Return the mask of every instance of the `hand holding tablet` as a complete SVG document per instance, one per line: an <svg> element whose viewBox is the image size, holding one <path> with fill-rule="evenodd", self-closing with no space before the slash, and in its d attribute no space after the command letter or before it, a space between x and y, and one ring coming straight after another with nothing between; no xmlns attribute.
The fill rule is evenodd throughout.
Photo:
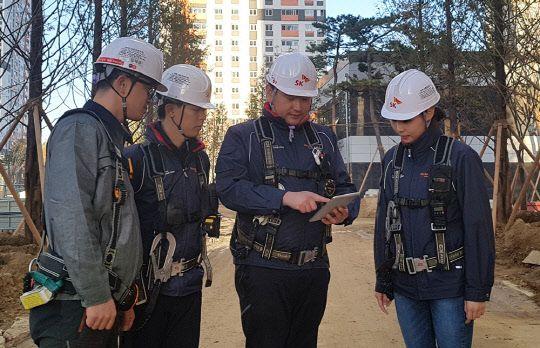
<svg viewBox="0 0 540 348"><path fill-rule="evenodd" d="M323 218L335 208L342 206L345 207L351 202L355 199L360 196L360 192L351 193L337 196L334 197L317 211L309 221L309 222L313 222L321 220Z"/></svg>

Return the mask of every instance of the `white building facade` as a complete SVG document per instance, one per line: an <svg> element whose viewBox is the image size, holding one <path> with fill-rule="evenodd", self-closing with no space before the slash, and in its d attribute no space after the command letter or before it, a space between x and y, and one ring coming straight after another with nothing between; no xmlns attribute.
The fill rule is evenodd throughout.
<svg viewBox="0 0 540 348"><path fill-rule="evenodd" d="M0 61L0 139L4 137L9 127L5 127L6 123L12 120L19 108L27 102L28 98L28 71L24 55L28 56L30 49L30 32L28 29L28 23L30 19L30 11L31 9L29 0L3 0L1 10L2 15L0 18ZM24 127L18 127L12 137L15 138L24 136ZM9 148L9 141L5 148Z"/></svg>
<svg viewBox="0 0 540 348"><path fill-rule="evenodd" d="M262 71L277 55L287 52L307 52L307 47L312 43L320 42L323 38L311 24L316 21L323 21L326 15L325 0L189 0L191 11L195 17L195 26L205 38L205 44L207 48L206 69L212 81L213 87L213 102L224 105L229 118L235 123L246 119L245 111L248 106L250 94L255 91Z"/></svg>

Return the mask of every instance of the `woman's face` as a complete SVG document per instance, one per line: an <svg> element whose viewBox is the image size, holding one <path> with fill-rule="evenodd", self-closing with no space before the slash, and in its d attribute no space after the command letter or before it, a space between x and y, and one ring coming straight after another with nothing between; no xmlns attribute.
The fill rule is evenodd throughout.
<svg viewBox="0 0 540 348"><path fill-rule="evenodd" d="M401 143L405 145L410 145L417 141L427 129L430 121L431 121L434 115L435 108L432 107L419 115L409 120L403 121L399 121L391 120L390 122L393 129L401 138Z"/></svg>

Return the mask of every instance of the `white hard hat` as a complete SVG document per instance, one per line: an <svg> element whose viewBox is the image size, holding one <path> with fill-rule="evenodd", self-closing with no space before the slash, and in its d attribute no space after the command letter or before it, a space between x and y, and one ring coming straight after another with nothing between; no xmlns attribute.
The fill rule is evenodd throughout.
<svg viewBox="0 0 540 348"><path fill-rule="evenodd" d="M275 59L266 77L268 82L284 93L295 96L314 97L318 95L316 67L306 55L299 53L288 53L280 56Z"/></svg>
<svg viewBox="0 0 540 348"><path fill-rule="evenodd" d="M434 84L430 78L424 73L415 69L411 69L399 74L391 80L386 90L385 101L381 111L382 116L387 119L402 121L411 119L415 117L439 102L440 96L436 89Z"/></svg>
<svg viewBox="0 0 540 348"><path fill-rule="evenodd" d="M98 81L107 77L114 67L131 74L148 78L155 85L157 90L162 91L168 90L161 82L161 77L164 65L163 54L161 51L152 45L137 38L131 37L121 37L114 40L103 49L95 64L105 66L105 68L95 80Z"/></svg>
<svg viewBox="0 0 540 348"><path fill-rule="evenodd" d="M185 64L178 64L167 69L163 74L162 81L168 89L166 92L158 92L158 94L164 97L173 99L200 107L206 109L213 109L216 107L210 101L212 88L211 81L204 71L194 66Z"/></svg>

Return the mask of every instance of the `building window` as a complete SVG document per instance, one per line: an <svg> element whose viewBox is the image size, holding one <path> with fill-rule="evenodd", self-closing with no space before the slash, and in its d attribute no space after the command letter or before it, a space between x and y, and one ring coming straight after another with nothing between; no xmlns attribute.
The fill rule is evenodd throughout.
<svg viewBox="0 0 540 348"><path fill-rule="evenodd" d="M265 62L268 63L272 63L274 58L273 56L265 56Z"/></svg>
<svg viewBox="0 0 540 348"><path fill-rule="evenodd" d="M222 62L222 56L216 56L215 59L216 57L216 62Z"/></svg>
<svg viewBox="0 0 540 348"><path fill-rule="evenodd" d="M198 30L202 30L206 29L206 23L195 22L194 24L193 22L193 27Z"/></svg>
<svg viewBox="0 0 540 348"><path fill-rule="evenodd" d="M257 57L255 56L250 56L250 62L257 62Z"/></svg>
<svg viewBox="0 0 540 348"><path fill-rule="evenodd" d="M284 15L290 16L291 15L298 15L298 10L294 9L284 9L286 10L281 10L281 14Z"/></svg>
<svg viewBox="0 0 540 348"><path fill-rule="evenodd" d="M233 71L232 73L232 77L235 78L239 78L239 72L237 71Z"/></svg>
<svg viewBox="0 0 540 348"><path fill-rule="evenodd" d="M255 9L250 9L250 15L254 16L257 15L257 10Z"/></svg>
<svg viewBox="0 0 540 348"><path fill-rule="evenodd" d="M253 47L257 46L257 41L255 40L250 40L250 46Z"/></svg>
<svg viewBox="0 0 540 348"><path fill-rule="evenodd" d="M221 31L223 29L221 24L216 24L215 26L215 30Z"/></svg>
<svg viewBox="0 0 540 348"><path fill-rule="evenodd" d="M239 62L239 56L232 56L232 61L235 62Z"/></svg>
<svg viewBox="0 0 540 348"><path fill-rule="evenodd" d="M234 15L238 15L239 11L238 9L231 9L231 14Z"/></svg>
<svg viewBox="0 0 540 348"><path fill-rule="evenodd" d="M222 40L216 40L215 43L216 46L222 46Z"/></svg>
<svg viewBox="0 0 540 348"><path fill-rule="evenodd" d="M239 25L237 24L233 24L232 23L231 28L233 31L238 31L239 29Z"/></svg>
<svg viewBox="0 0 540 348"><path fill-rule="evenodd" d="M198 14L204 14L206 13L206 9L204 8L196 7L192 7L190 10L191 13Z"/></svg>
<svg viewBox="0 0 540 348"><path fill-rule="evenodd" d="M265 30L268 31L272 31L273 29L273 25L271 24L266 24L265 26Z"/></svg>
<svg viewBox="0 0 540 348"><path fill-rule="evenodd" d="M273 52L273 41L271 40L266 40L265 43L265 52Z"/></svg>
<svg viewBox="0 0 540 348"><path fill-rule="evenodd" d="M252 78L256 78L257 76L257 72L255 71L250 71L250 77Z"/></svg>
<svg viewBox="0 0 540 348"><path fill-rule="evenodd" d="M215 88L215 93L217 94L221 94L223 92L223 88L222 87L219 87Z"/></svg>
<svg viewBox="0 0 540 348"><path fill-rule="evenodd" d="M232 105L232 109L234 110L238 110L239 108L239 103L233 103Z"/></svg>
<svg viewBox="0 0 540 348"><path fill-rule="evenodd" d="M232 93L239 93L239 88L237 87L233 87L232 89Z"/></svg>
<svg viewBox="0 0 540 348"><path fill-rule="evenodd" d="M292 31L298 31L298 24L285 24L281 26L281 30Z"/></svg>
<svg viewBox="0 0 540 348"><path fill-rule="evenodd" d="M265 0L265 5L273 5L273 0Z"/></svg>
<svg viewBox="0 0 540 348"><path fill-rule="evenodd" d="M223 75L222 71L216 71L215 74L216 78L222 78L223 76Z"/></svg>
<svg viewBox="0 0 540 348"><path fill-rule="evenodd" d="M273 17L273 9L265 9L265 16L271 17L272 15Z"/></svg>
<svg viewBox="0 0 540 348"><path fill-rule="evenodd" d="M218 15L222 15L223 13L223 9L219 8L216 8L215 10L215 14Z"/></svg>
<svg viewBox="0 0 540 348"><path fill-rule="evenodd" d="M251 93L257 93L257 87L251 87L250 90Z"/></svg>
<svg viewBox="0 0 540 348"><path fill-rule="evenodd" d="M298 47L298 40L282 40L281 42L282 46L293 47Z"/></svg>
<svg viewBox="0 0 540 348"><path fill-rule="evenodd" d="M232 46L238 46L238 40L232 40L231 43Z"/></svg>
<svg viewBox="0 0 540 348"><path fill-rule="evenodd" d="M256 31L257 29L257 25L255 24L250 24L250 30L252 31Z"/></svg>
<svg viewBox="0 0 540 348"><path fill-rule="evenodd" d="M317 1L317 6L324 6L324 1Z"/></svg>

